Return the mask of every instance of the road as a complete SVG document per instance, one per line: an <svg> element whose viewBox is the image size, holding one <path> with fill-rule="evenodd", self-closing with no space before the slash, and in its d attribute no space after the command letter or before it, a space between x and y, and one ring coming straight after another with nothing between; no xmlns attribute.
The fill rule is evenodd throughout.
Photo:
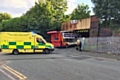
<svg viewBox="0 0 120 80"><path fill-rule="evenodd" d="M76 51L72 48L68 48L70 49L57 49L52 53L54 54L29 54L11 55L0 55L0 60L3 66L3 64L4 64L19 72L28 78L26 79L28 80L120 80L120 61L113 58L108 58L101 56L87 55L90 53L86 52L80 52ZM3 73L4 69L1 68L2 71L0 71L0 78L3 80L14 80ZM17 79L15 78L15 80L19 80ZM9 73L10 75L12 74L10 73ZM14 75L13 79L15 77ZM92 52L91 54L93 54Z"/></svg>

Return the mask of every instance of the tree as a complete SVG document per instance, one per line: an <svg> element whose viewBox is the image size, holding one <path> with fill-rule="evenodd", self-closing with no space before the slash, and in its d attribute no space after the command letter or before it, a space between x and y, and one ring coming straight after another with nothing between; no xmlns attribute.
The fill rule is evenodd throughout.
<svg viewBox="0 0 120 80"><path fill-rule="evenodd" d="M27 29L34 30L34 29L39 33L44 36L46 36L46 32L50 30L56 29L58 27L60 28L61 27L61 23L70 19L70 18L65 15L64 14L64 13L67 9L67 1L65 0L38 0L40 1L36 2L34 7L33 7L22 16L26 16L28 20L28 25Z"/></svg>
<svg viewBox="0 0 120 80"><path fill-rule="evenodd" d="M2 22L2 20L6 20L11 18L11 15L7 13L0 13L0 22Z"/></svg>
<svg viewBox="0 0 120 80"><path fill-rule="evenodd" d="M1 30L4 31L18 31L16 32L22 31L26 31L27 26L28 28L27 24L28 26L27 22L27 18L25 17L16 17L18 18L14 18L7 20L2 21L1 26Z"/></svg>
<svg viewBox="0 0 120 80"><path fill-rule="evenodd" d="M1 13L0 11L0 31L1 31L3 27L2 26L2 21L5 20L11 19L11 15L7 13Z"/></svg>
<svg viewBox="0 0 120 80"><path fill-rule="evenodd" d="M0 32L2 29L2 23L0 23Z"/></svg>
<svg viewBox="0 0 120 80"><path fill-rule="evenodd" d="M113 28L114 29L118 27L119 25L120 27L120 22L119 24L120 18L120 1L118 0L91 0L93 3L95 7L93 8L95 15L99 18L102 23L101 22L101 26L109 28Z"/></svg>
<svg viewBox="0 0 120 80"><path fill-rule="evenodd" d="M74 9L71 15L71 20L80 20L85 18L89 18L90 16L90 12L92 11L89 10L89 6L88 5L80 4L77 6L78 7Z"/></svg>

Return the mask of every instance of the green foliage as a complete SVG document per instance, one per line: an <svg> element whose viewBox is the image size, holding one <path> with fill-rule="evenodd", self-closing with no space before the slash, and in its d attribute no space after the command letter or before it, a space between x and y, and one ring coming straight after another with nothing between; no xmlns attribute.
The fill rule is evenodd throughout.
<svg viewBox="0 0 120 80"><path fill-rule="evenodd" d="M0 32L2 29L2 23L0 23Z"/></svg>
<svg viewBox="0 0 120 80"><path fill-rule="evenodd" d="M67 9L67 4L66 0L56 0L58 1L52 0L39 0L38 4L36 1L34 8L33 6L29 11L26 11L28 12L24 15L23 16L23 17L26 16L28 21L28 25L27 29L30 30L35 30L39 33L44 36L46 36L46 32L52 30L56 29L58 27L60 28L62 22L65 21L69 20L70 18L65 16L64 13Z"/></svg>
<svg viewBox="0 0 120 80"><path fill-rule="evenodd" d="M0 32L2 29L2 21L4 21L10 19L11 19L11 15L7 13L1 13L0 11Z"/></svg>
<svg viewBox="0 0 120 80"><path fill-rule="evenodd" d="M76 7L78 8L75 8L71 15L71 19L74 20L80 20L85 18L89 18L90 16L90 12L92 11L89 10L89 6L88 5L80 4Z"/></svg>
<svg viewBox="0 0 120 80"><path fill-rule="evenodd" d="M13 32L18 31L25 31L25 29L26 29L28 24L27 23L27 18L26 17L22 18L24 17L17 17L19 18L14 18L7 20L2 21L0 28L1 27L3 28L0 30L5 31L15 31ZM26 18L26 19L25 20L25 18Z"/></svg>
<svg viewBox="0 0 120 80"><path fill-rule="evenodd" d="M2 20L6 20L11 18L11 15L7 13L0 13L0 22L2 22Z"/></svg>
<svg viewBox="0 0 120 80"><path fill-rule="evenodd" d="M120 1L118 0L91 0L95 6L93 9L96 16L100 19L101 23L101 26L114 29L114 28L118 28L120 25L119 20L120 22Z"/></svg>

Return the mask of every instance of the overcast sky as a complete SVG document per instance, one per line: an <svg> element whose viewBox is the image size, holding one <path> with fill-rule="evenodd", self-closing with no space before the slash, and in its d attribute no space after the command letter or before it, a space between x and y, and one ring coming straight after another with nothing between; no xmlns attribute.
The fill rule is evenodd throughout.
<svg viewBox="0 0 120 80"><path fill-rule="evenodd" d="M31 7L35 5L34 3L36 3L34 2L39 0L0 0L0 12L6 12L10 14L11 14L12 17L18 17L22 15L24 12L25 14L27 10L28 11ZM92 0L68 0L68 7L69 7L67 12L65 13L67 14L71 13L74 9L75 7L76 9L77 4L82 4L80 3L88 4L90 8L91 11L93 6L93 5L91 1ZM91 16L93 13L94 12L91 12Z"/></svg>

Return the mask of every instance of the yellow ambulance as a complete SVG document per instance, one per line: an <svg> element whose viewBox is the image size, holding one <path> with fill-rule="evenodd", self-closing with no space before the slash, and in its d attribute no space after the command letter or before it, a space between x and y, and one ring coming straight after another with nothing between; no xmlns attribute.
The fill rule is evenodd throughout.
<svg viewBox="0 0 120 80"><path fill-rule="evenodd" d="M14 54L25 53L31 53L40 52L47 53L47 54L52 52L53 50L54 52L54 48L53 44L46 42L46 41L42 36L32 32L0 32L0 51L3 53L10 53Z"/></svg>

